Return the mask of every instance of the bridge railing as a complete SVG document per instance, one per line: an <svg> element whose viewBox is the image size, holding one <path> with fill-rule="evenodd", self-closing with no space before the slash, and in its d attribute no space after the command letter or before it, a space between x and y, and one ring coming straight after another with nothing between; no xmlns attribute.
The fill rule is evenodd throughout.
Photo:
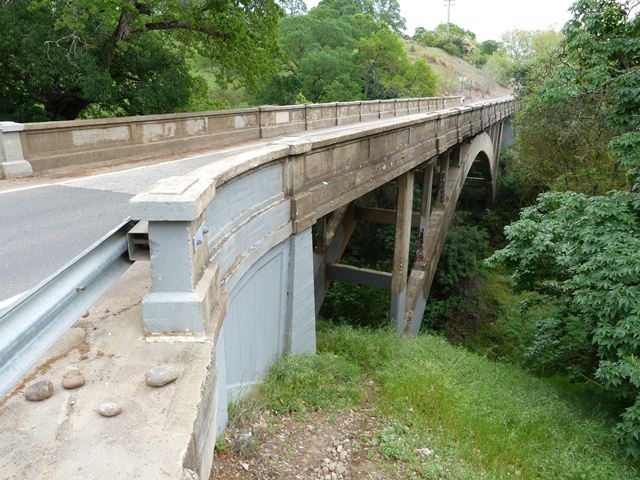
<svg viewBox="0 0 640 480"><path fill-rule="evenodd" d="M72 166L113 164L149 158L178 156L201 150L221 148L245 142L308 130L439 110L461 104L461 96L403 99L280 106L266 106L243 109L126 117L103 119L18 124L11 122L0 122L0 178L13 178Z"/></svg>

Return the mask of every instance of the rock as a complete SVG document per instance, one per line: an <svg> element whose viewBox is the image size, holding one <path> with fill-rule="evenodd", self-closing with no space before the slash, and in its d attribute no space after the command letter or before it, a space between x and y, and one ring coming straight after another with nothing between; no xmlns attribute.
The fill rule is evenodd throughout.
<svg viewBox="0 0 640 480"><path fill-rule="evenodd" d="M338 475L341 475L345 473L346 472L346 468L344 464L342 462L338 462L336 465L335 473Z"/></svg>
<svg viewBox="0 0 640 480"><path fill-rule="evenodd" d="M346 451L342 451L341 453L340 451L340 457L339 455L340 460L346 460L347 456L347 452Z"/></svg>
<svg viewBox="0 0 640 480"><path fill-rule="evenodd" d="M344 447L340 444L338 445L337 445L336 449L337 453L338 453L342 452L343 448Z"/></svg>
<svg viewBox="0 0 640 480"><path fill-rule="evenodd" d="M105 417L111 417L119 415L122 411L122 407L118 404L114 402L106 402L101 404L98 410L99 414Z"/></svg>
<svg viewBox="0 0 640 480"><path fill-rule="evenodd" d="M85 384L85 378L79 370L75 369L66 372L63 376L62 381L62 386L66 389L74 389L79 387Z"/></svg>
<svg viewBox="0 0 640 480"><path fill-rule="evenodd" d="M419 448L414 450L414 453L419 455L422 456L429 456L433 454L434 453L432 449L425 447L423 448Z"/></svg>
<svg viewBox="0 0 640 480"><path fill-rule="evenodd" d="M26 400L33 401L41 401L47 399L53 395L54 389L53 384L49 381L40 381L32 385L27 388L24 393Z"/></svg>
<svg viewBox="0 0 640 480"><path fill-rule="evenodd" d="M337 476L336 473L332 472L331 475L331 480L337 480Z"/></svg>
<svg viewBox="0 0 640 480"><path fill-rule="evenodd" d="M329 473L329 468L327 466L323 466L322 469L322 473L326 475L329 475L330 471Z"/></svg>
<svg viewBox="0 0 640 480"><path fill-rule="evenodd" d="M243 462L240 463L240 464L242 468L246 471L250 470L249 469L249 465L247 463Z"/></svg>
<svg viewBox="0 0 640 480"><path fill-rule="evenodd" d="M328 467L331 472L335 471L336 467L336 463L335 462L331 462L328 466Z"/></svg>
<svg viewBox="0 0 640 480"><path fill-rule="evenodd" d="M171 364L165 364L152 368L146 373L145 378L147 385L154 387L161 387L176 380L180 374L177 365Z"/></svg>

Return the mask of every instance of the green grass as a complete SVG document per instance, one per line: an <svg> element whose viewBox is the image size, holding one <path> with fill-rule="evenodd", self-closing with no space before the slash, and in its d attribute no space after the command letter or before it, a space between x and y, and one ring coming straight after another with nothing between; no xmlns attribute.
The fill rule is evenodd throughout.
<svg viewBox="0 0 640 480"><path fill-rule="evenodd" d="M389 330L366 330L321 323L318 336L320 352L314 356L287 357L276 364L258 393L262 406L279 412L334 411L361 406L365 398L376 405L377 413L385 427L365 441L378 447L381 467L396 478L501 479L637 479L637 471L623 458L611 433L612 419L591 391L552 379L537 378L514 366L498 363L449 344L441 338L425 335L412 339L401 339ZM414 453L421 448L433 449L433 455L425 456Z"/></svg>

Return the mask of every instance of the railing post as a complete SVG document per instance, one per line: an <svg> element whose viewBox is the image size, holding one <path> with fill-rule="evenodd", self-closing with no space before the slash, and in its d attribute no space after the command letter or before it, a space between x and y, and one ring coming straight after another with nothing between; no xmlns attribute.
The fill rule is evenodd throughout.
<svg viewBox="0 0 640 480"><path fill-rule="evenodd" d="M0 122L0 178L8 179L19 178L33 175L32 165L24 159L24 156L21 141L20 134L24 129L24 125L12 122Z"/></svg>
<svg viewBox="0 0 640 480"><path fill-rule="evenodd" d="M205 207L213 198L215 189L210 181L187 175L160 180L150 192L144 192L130 201L132 218L149 221L150 264L152 285L142 302L144 333L161 335L174 334L190 335L195 334L201 335L210 330L213 307L216 302L217 267L209 262L208 230L205 223L206 215Z"/></svg>

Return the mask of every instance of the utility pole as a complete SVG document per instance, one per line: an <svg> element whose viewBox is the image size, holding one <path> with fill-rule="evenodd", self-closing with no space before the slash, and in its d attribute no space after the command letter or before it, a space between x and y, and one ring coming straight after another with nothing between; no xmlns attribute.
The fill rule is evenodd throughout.
<svg viewBox="0 0 640 480"><path fill-rule="evenodd" d="M455 0L444 0L444 4L447 8L447 14L446 33L447 37L449 37L450 23L450 19L451 7L455 4Z"/></svg>

